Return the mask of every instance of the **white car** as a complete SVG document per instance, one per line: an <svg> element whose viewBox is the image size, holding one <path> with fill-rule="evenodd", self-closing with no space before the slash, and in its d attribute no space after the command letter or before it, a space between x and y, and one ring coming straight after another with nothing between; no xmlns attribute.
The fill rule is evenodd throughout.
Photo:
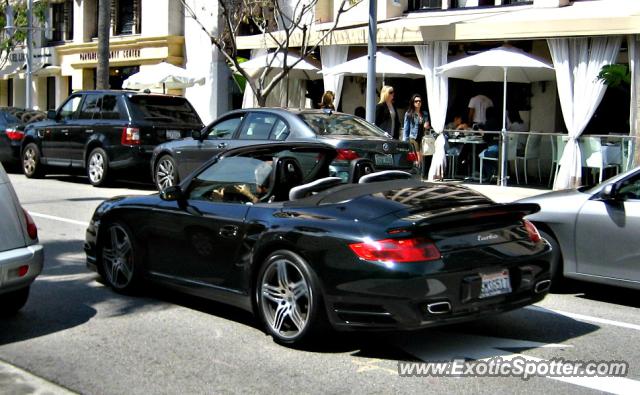
<svg viewBox="0 0 640 395"><path fill-rule="evenodd" d="M31 284L42 271L44 258L43 247L38 241L37 229L33 220L26 210L21 207L15 192L4 169L0 163L0 315L7 315L15 312L24 306L27 301Z"/></svg>

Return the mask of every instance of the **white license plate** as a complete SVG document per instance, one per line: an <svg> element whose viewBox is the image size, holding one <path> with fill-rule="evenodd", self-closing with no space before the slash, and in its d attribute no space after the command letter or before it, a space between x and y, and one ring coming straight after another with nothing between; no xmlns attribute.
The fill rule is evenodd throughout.
<svg viewBox="0 0 640 395"><path fill-rule="evenodd" d="M376 154L375 157L375 164L378 165L393 165L393 156L390 154Z"/></svg>
<svg viewBox="0 0 640 395"><path fill-rule="evenodd" d="M485 274L481 274L482 283L481 290L479 298L481 299L508 293L512 292L508 270L506 269L500 272Z"/></svg>
<svg viewBox="0 0 640 395"><path fill-rule="evenodd" d="M181 134L180 131L174 130L167 130L166 133L166 138L169 139L173 140L174 139L179 139L181 138Z"/></svg>

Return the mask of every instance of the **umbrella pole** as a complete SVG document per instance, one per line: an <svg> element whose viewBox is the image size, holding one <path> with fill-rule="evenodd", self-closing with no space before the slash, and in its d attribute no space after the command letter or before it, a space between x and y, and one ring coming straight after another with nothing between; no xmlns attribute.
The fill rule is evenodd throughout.
<svg viewBox="0 0 640 395"><path fill-rule="evenodd" d="M506 111L507 89L507 68L503 67L504 74L503 91L503 96L502 127L500 139L501 141L500 148L501 146L500 155L500 168L499 175L498 186L507 186L506 164L508 159L507 156L507 147L508 143L506 125Z"/></svg>

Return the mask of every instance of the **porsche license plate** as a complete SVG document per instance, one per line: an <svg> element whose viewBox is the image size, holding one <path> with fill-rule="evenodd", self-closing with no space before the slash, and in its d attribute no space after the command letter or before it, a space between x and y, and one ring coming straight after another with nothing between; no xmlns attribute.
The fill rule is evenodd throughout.
<svg viewBox="0 0 640 395"><path fill-rule="evenodd" d="M481 299L508 293L512 292L508 270L506 269L500 272L485 274L481 274L482 283L481 290L479 298Z"/></svg>
<svg viewBox="0 0 640 395"><path fill-rule="evenodd" d="M167 130L166 133L166 138L170 140L176 139L180 139L181 138L181 134L180 131L174 130Z"/></svg>
<svg viewBox="0 0 640 395"><path fill-rule="evenodd" d="M393 156L390 154L376 154L375 157L375 164L378 165L385 165L389 166L393 165Z"/></svg>

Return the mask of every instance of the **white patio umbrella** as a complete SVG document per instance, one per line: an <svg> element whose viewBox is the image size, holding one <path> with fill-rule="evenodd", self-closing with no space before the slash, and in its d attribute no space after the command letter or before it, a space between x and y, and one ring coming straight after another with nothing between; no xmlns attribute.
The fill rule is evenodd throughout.
<svg viewBox="0 0 640 395"><path fill-rule="evenodd" d="M157 64L143 68L142 70L123 81L123 89L143 89L162 88L164 93L168 89L181 89L204 83L204 78L198 78L194 77L185 69L166 62L162 62Z"/></svg>
<svg viewBox="0 0 640 395"><path fill-rule="evenodd" d="M285 64L285 57L283 52L276 52L263 55L242 63L240 65L250 76L254 77L265 68L269 67L273 69L282 69L286 66L290 66L300 59L300 55L289 52L287 55ZM310 59L303 59L290 70L287 76L292 79L316 80L323 78L317 74L321 67L318 61Z"/></svg>
<svg viewBox="0 0 640 395"><path fill-rule="evenodd" d="M503 101L502 134L500 173L499 185L506 186L505 172L506 166L506 116L507 82L529 83L536 81L545 81L555 79L555 74L552 66L543 60L537 58L517 48L508 46L502 46L452 62L437 68L439 74L452 78L458 78L472 80L476 82L503 81Z"/></svg>
<svg viewBox="0 0 640 395"><path fill-rule="evenodd" d="M419 77L423 78L424 74L418 62L402 56L392 51L382 49L376 52L376 74L381 74L383 77L383 85L385 77ZM328 69L322 70L322 74L337 74L361 76L366 76L368 69L368 56L365 55Z"/></svg>

